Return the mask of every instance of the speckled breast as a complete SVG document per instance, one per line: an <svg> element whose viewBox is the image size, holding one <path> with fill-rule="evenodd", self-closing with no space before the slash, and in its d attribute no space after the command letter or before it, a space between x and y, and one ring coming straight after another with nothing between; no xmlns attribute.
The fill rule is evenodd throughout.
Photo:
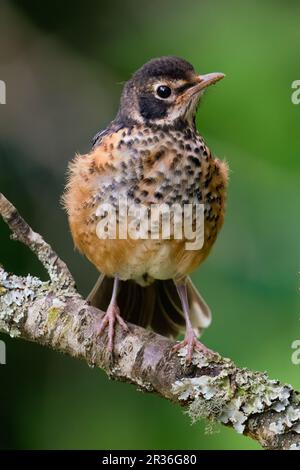
<svg viewBox="0 0 300 470"><path fill-rule="evenodd" d="M122 130L104 137L100 144L89 155L77 157L71 169L71 177L66 199L70 201L72 192L77 192L79 183L83 194L80 204L69 211L70 224L76 244L97 267L101 271L112 276L117 274L124 279L132 278L141 283L152 278L163 279L181 277L194 270L207 255L223 222L227 177L227 164L217 159L213 159L201 136L188 128L182 131L165 128L139 127ZM170 239L159 237L161 229L158 225L158 239L153 239L153 233L149 233L149 239L99 239L96 234L96 228L104 214L98 208L103 204L110 204L118 212L120 201L126 200L129 205L142 205L150 208L154 205L195 204L204 204L204 243L202 248L197 250L186 250L186 239L175 239L171 229Z"/></svg>

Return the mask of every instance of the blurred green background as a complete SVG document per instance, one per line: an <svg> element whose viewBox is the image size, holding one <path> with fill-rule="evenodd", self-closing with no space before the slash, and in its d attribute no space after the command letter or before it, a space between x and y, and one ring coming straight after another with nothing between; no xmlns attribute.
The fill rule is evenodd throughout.
<svg viewBox="0 0 300 470"><path fill-rule="evenodd" d="M98 274L73 248L65 216L58 202L63 189L67 164L76 152L85 152L90 148L92 136L114 117L123 83L133 71L150 58L170 54L181 56L192 62L199 72L223 71L227 79L208 91L198 113L198 127L214 153L228 160L231 170L230 187L226 222L212 255L193 277L213 309L214 322L203 338L208 346L233 359L240 365L267 372L300 388L300 367L291 363L291 342L300 338L299 307L299 241L300 107L291 103L291 83L300 77L300 32L299 28L300 4L295 1L203 1L153 0L149 2L126 0L106 2L90 0L76 2L0 0L0 78L7 84L7 105L0 105L0 190L10 198L31 225L50 242L69 265L83 294L87 293ZM6 449L93 449L256 449L256 443L226 428L218 429L211 436L204 433L205 424L190 425L189 419L178 408L155 396L138 393L133 386L110 381L101 371L90 369L84 364L32 344L2 336L7 346L7 366L0 366L1 386L0 447ZM33 273L45 277L42 267L26 248L9 240L8 228L0 220L0 261L8 270L21 274Z"/></svg>

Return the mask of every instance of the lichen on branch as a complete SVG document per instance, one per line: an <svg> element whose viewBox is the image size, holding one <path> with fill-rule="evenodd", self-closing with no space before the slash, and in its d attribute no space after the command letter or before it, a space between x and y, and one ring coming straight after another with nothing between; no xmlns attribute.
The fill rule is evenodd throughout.
<svg viewBox="0 0 300 470"><path fill-rule="evenodd" d="M129 334L117 328L113 363L107 352L106 335L99 337L95 334L95 323L102 312L89 305L76 290L74 280L66 265L40 235L32 230L9 201L0 192L0 214L13 232L13 237L28 246L43 264L50 276L47 282L30 275L23 277L8 273L4 268L0 268L0 331L13 337L18 336L26 340L35 342L83 360L90 365L101 368L114 378L134 384L144 391L155 393L181 406L194 421L204 418L232 427L236 432L250 436L261 444L263 448L300 450L300 395L291 386L269 378L266 374L252 371L245 368L238 368L232 361L217 354L210 356L195 352L192 364L186 366L184 349L176 356L170 354L174 341L129 323Z"/></svg>

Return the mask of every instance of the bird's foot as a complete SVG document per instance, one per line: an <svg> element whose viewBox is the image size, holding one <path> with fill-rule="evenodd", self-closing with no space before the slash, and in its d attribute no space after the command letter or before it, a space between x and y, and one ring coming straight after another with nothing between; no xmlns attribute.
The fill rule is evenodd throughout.
<svg viewBox="0 0 300 470"><path fill-rule="evenodd" d="M180 350L187 346L187 352L185 360L187 364L190 364L192 360L194 351L196 350L201 352L205 355L214 355L215 353L198 340L197 337L192 329L191 329L186 332L186 334L184 340L180 341L178 344L174 345L171 351L171 354L177 353Z"/></svg>
<svg viewBox="0 0 300 470"><path fill-rule="evenodd" d="M130 331L126 323L121 316L119 308L116 303L109 304L109 306L105 314L96 330L97 335L101 336L108 326L108 350L111 355L113 351L113 347L115 332L116 323L118 323L124 331Z"/></svg>

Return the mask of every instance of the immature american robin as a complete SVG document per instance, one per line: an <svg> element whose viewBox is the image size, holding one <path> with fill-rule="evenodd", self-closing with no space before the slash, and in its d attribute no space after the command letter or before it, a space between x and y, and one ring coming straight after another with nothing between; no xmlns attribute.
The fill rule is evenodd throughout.
<svg viewBox="0 0 300 470"><path fill-rule="evenodd" d="M205 88L225 77L222 73L198 75L190 63L178 57L161 57L150 61L140 68L124 86L117 116L106 128L95 136L91 153L76 156L69 168L69 178L64 197L64 201L75 246L91 261L102 274L89 297L90 302L106 312L96 331L101 335L108 326L108 350L112 354L115 325L118 323L125 330L129 329L124 320L146 327L167 336L177 336L186 326L184 340L175 345L174 352L186 346L186 361L191 362L194 349L207 352L207 348L196 338L201 330L210 324L211 316L209 308L188 277L208 255L223 223L228 175L228 168L225 162L214 158L195 126L195 116L198 104ZM98 223L103 219L103 213L98 209L101 203L108 202L117 209L117 201L123 198L131 204L142 204L148 208L161 203L171 205L175 202L182 205L199 203L204 204L204 242L202 247L195 250L186 250L186 238L177 239L172 231L169 239L163 236L136 239L128 236L124 238L99 237L97 230Z"/></svg>

